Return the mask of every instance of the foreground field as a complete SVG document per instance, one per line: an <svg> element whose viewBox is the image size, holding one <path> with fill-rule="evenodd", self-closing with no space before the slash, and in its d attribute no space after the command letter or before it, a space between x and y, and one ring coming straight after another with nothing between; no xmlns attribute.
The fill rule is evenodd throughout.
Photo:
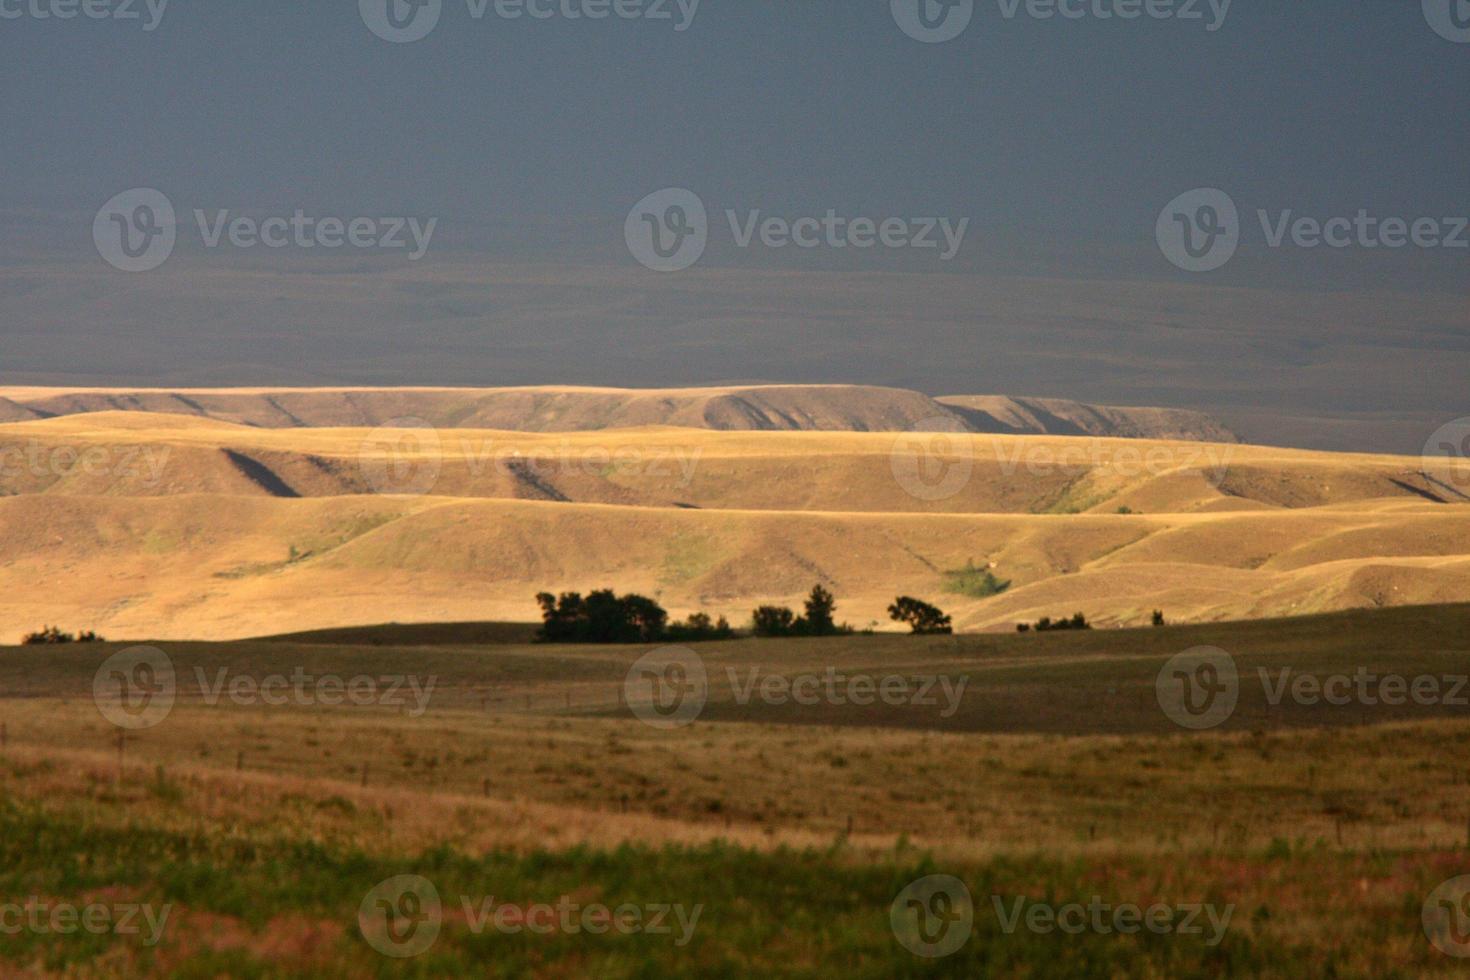
<svg viewBox="0 0 1470 980"><path fill-rule="evenodd" d="M653 726L628 674L648 650L521 646L510 629L484 631L512 642L461 645L465 627L417 633L418 647L300 641L160 645L173 669L173 706L155 725L119 733L93 692L98 669L119 647L0 651L2 902L129 902L174 907L154 946L133 937L22 932L0 947L12 967L78 974L430 976L469 972L511 976L772 975L963 976L1450 975L1460 964L1426 939L1420 910L1439 883L1470 872L1470 710L1452 686L1465 671L1470 606L1389 610L1287 621L1056 636L741 641L690 648L709 678L703 709L682 727ZM1005 909L1016 903L1168 905L1179 928L1189 905L1205 905L1230 921L1200 934L1006 930ZM438 940L416 957L384 956L359 925L359 908L377 885L402 874L433 882L444 908ZM964 883L973 902L973 934L952 954L932 959L912 954L891 922L891 907L912 882L946 874ZM1240 676L1235 710L1214 729L1184 730L1161 705L1159 679L1175 654L1208 645L1228 653ZM576 904L681 908L686 926L664 934L527 933L513 916L569 896ZM1437 701L1356 696L1346 705L1270 693L1282 670L1323 681L1336 675L1438 679ZM399 680L394 697L327 706L315 678ZM782 694L833 671L841 696L803 705ZM252 693L274 675L313 678L283 705ZM485 927L475 911L488 896L513 908L510 928ZM857 678L905 696L854 705Z"/></svg>

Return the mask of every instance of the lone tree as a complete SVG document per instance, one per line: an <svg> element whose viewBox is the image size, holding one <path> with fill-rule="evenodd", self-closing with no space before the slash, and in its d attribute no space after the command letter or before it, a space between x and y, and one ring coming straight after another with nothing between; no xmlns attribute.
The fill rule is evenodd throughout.
<svg viewBox="0 0 1470 980"><path fill-rule="evenodd" d="M835 610L835 599L831 593L818 584L812 590L805 603L805 622L807 634L814 636L827 636L837 632L834 616Z"/></svg>
<svg viewBox="0 0 1470 980"><path fill-rule="evenodd" d="M891 620L908 623L914 634L933 635L953 633L951 618L936 607L915 598L905 596L897 598L888 610Z"/></svg>
<svg viewBox="0 0 1470 980"><path fill-rule="evenodd" d="M1152 625L1155 627L1161 627L1166 625L1165 614L1160 610L1155 610L1152 615Z"/></svg>

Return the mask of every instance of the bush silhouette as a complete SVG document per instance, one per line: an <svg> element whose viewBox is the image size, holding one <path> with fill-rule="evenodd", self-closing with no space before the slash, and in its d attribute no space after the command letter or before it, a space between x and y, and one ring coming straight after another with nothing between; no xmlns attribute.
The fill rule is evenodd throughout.
<svg viewBox="0 0 1470 980"><path fill-rule="evenodd" d="M57 626L47 626L42 629L25 635L22 641L23 645L55 645L59 644L103 642L103 638L91 630L86 630L77 635L61 631Z"/></svg>
<svg viewBox="0 0 1470 980"><path fill-rule="evenodd" d="M786 607L762 606L752 612L752 632L759 637L778 637L795 635L797 619L792 610Z"/></svg>
<svg viewBox="0 0 1470 980"><path fill-rule="evenodd" d="M728 639L734 636L734 631L725 617L721 616L716 622L712 622L708 614L701 612L690 615L686 621L671 623L665 631L664 639L677 642L686 642Z"/></svg>
<svg viewBox="0 0 1470 980"><path fill-rule="evenodd" d="M1078 612L1070 619L1062 619L1054 621L1049 617L1043 617L1035 624L1034 628L1037 632L1083 630L1093 629L1082 612Z"/></svg>

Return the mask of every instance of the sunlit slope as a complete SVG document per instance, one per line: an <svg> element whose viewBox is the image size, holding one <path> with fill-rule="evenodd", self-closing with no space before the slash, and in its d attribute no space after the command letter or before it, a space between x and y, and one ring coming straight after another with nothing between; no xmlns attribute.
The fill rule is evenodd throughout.
<svg viewBox="0 0 1470 980"><path fill-rule="evenodd" d="M289 498L382 493L537 500L638 506L907 513L1144 513L1302 508L1374 500L1461 502L1470 490L1470 471L1455 473L1416 457L1337 454L1227 444L1078 437L846 432L726 432L666 427L550 434L468 429L262 429L176 415L108 412L0 425L0 493L165 496L187 493L253 494Z"/></svg>
<svg viewBox="0 0 1470 980"><path fill-rule="evenodd" d="M840 384L812 385L788 384L691 388L635 389L562 386L495 388L230 388L224 389L0 388L0 422L108 411L180 414L265 427L377 426L411 416L441 428L482 428L531 431L577 431L664 425L720 430L891 431L963 431L1188 439L1235 442L1235 435L1211 417L1195 411L1099 406L1059 400L981 396L935 399L918 391L880 386Z"/></svg>
<svg viewBox="0 0 1470 980"><path fill-rule="evenodd" d="M1143 515L935 515L655 508L504 500L362 496L291 499L219 494L128 498L44 494L0 498L0 607L7 639L46 620L119 637L225 638L371 622L510 620L533 618L535 592L615 586L656 596L677 615L700 607L743 621L759 602L797 603L814 582L823 582L838 595L841 617L859 626L886 621L885 606L899 593L923 596L947 608L961 629L1011 628L1015 622L1082 611L1100 625L1143 623L1156 607L1176 622L1268 616L1356 607L1446 601L1470 597L1470 506L1424 503L1310 510ZM974 560L1014 582L1009 591L986 600L946 593L947 572Z"/></svg>
<svg viewBox="0 0 1470 980"><path fill-rule="evenodd" d="M1081 437L815 432L726 432L666 427L556 434L467 429L266 429L173 414L105 412L0 425L0 603L6 639L47 622L132 637L233 637L366 623L528 619L536 592L609 586L655 595L677 615L702 608L743 622L759 602L797 603L814 582L832 588L849 623L887 627L886 607L898 593L925 597L951 612L959 629L1013 629L1016 622L1082 611L1100 625L1142 623L1158 608L1176 622L1470 599L1470 472L1417 458L1319 453L1236 445ZM956 593L953 572L970 565L993 568L1010 590L988 597Z"/></svg>

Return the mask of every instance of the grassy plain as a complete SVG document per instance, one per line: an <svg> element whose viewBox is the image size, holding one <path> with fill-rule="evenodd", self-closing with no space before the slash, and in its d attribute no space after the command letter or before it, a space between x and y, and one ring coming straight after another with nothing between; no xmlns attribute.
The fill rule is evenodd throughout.
<svg viewBox="0 0 1470 980"><path fill-rule="evenodd" d="M1 649L0 902L126 900L173 904L173 924L155 947L129 937L22 934L0 940L0 957L12 970L74 975L281 976L650 976L695 971L703 975L854 976L1450 976L1461 964L1433 948L1419 923L1423 900L1439 882L1470 871L1470 709L1458 704L1271 704L1258 674L1456 676L1470 663L1470 605L1366 611L1292 620L1039 636L876 637L704 644L694 648L709 673L708 706L690 726L665 731L635 719L623 695L628 669L647 649L524 646L509 627L446 627L395 647L358 630L348 642L161 643L178 677L175 707L159 725L118 736L92 700L96 669L119 645ZM664 936L477 932L457 904L463 894L512 902L665 903L704 908L686 946ZM1235 906L1225 936L1005 933L992 901L1200 903ZM426 705L261 704L206 697L219 679L297 672L309 677L410 676L433 688ZM357 929L358 906L372 887L397 874L424 875L446 898L444 929L430 951L408 960L379 955ZM1170 656L1201 645L1227 650L1241 672L1239 706L1218 730L1185 732L1160 710L1154 681ZM917 958L894 939L888 907L909 882L935 872L959 877L974 896L974 935L951 957ZM755 678L825 676L829 669L844 678L933 680L935 703L796 705L736 696Z"/></svg>

